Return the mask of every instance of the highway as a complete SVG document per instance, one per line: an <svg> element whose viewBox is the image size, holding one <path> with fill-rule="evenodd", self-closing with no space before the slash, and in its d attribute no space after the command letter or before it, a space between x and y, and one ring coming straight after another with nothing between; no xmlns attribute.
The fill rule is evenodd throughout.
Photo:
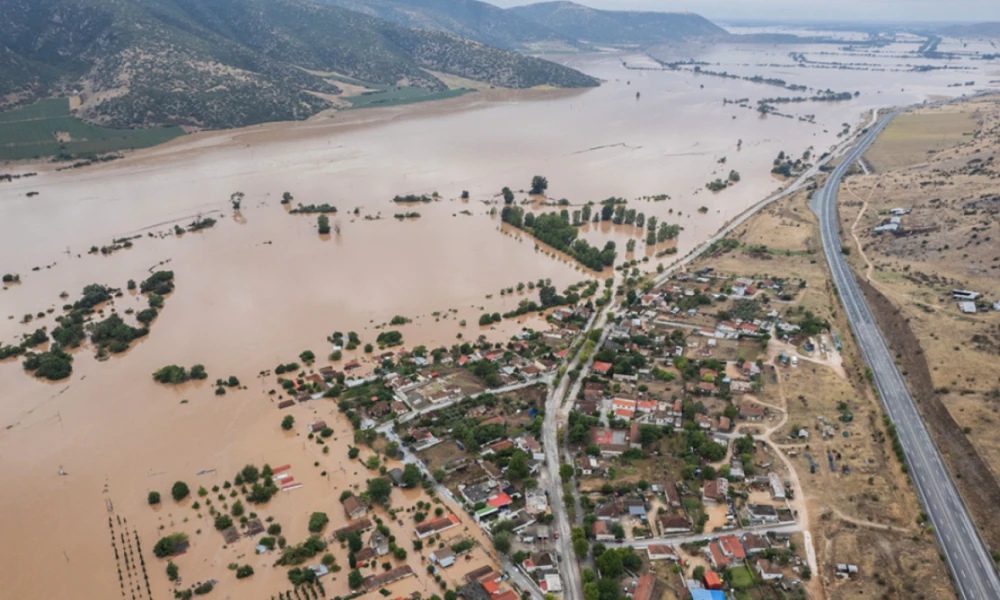
<svg viewBox="0 0 1000 600"><path fill-rule="evenodd" d="M915 488L935 530L935 535L952 574L954 586L963 600L1000 600L1000 581L994 563L980 538L967 509L924 422L863 297L842 253L836 202L840 182L847 169L859 159L878 134L900 111L895 111L885 116L863 136L832 172L824 187L816 192L811 201L811 208L819 218L824 251L838 292L864 359L873 371L875 384L884 407L895 424Z"/></svg>

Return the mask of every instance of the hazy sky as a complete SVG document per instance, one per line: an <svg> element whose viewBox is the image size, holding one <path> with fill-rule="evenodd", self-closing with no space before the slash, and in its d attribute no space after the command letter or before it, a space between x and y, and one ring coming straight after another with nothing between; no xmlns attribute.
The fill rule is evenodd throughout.
<svg viewBox="0 0 1000 600"><path fill-rule="evenodd" d="M574 0L579 3L596 8L626 10L690 11L718 20L747 20L751 19L792 21L821 20L853 21L870 20L896 22L935 21L1000 21L1000 0L738 0ZM494 4L505 7L528 4L533 0L487 0Z"/></svg>

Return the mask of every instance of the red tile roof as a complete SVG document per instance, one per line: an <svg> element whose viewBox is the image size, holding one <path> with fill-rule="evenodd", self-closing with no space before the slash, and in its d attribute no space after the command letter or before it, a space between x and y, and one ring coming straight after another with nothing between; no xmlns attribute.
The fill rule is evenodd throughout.
<svg viewBox="0 0 1000 600"><path fill-rule="evenodd" d="M593 364L593 370L597 373L603 374L607 374L612 367L612 363L598 361Z"/></svg>
<svg viewBox="0 0 1000 600"><path fill-rule="evenodd" d="M501 493L486 502L487 505L499 508L512 504L513 501L507 493Z"/></svg>

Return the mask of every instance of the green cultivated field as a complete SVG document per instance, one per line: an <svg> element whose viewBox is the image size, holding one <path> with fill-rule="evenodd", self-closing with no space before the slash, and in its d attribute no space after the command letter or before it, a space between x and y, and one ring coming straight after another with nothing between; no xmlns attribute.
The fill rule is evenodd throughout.
<svg viewBox="0 0 1000 600"><path fill-rule="evenodd" d="M88 123L70 115L69 100L64 98L42 100L34 104L0 114L0 160L16 160L64 154L76 158L124 150L151 147L183 135L183 131L178 127L165 127L146 129L110 129ZM57 132L69 135L70 141L60 143L56 136Z"/></svg>
<svg viewBox="0 0 1000 600"><path fill-rule="evenodd" d="M435 92L415 87L399 87L397 88L388 88L361 95L344 98L352 104L351 108L366 108L396 106L421 102L439 100L461 96L474 90L465 88Z"/></svg>

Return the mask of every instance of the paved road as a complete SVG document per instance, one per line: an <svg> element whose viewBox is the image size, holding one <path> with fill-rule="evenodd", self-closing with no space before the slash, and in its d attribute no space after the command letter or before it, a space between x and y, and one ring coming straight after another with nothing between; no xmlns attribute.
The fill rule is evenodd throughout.
<svg viewBox="0 0 1000 600"><path fill-rule="evenodd" d="M878 134L900 111L889 114L867 133L833 171L825 186L812 197L811 205L820 220L823 247L836 286L864 358L873 370L875 384L886 410L895 424L918 495L935 529L935 534L952 573L956 589L963 600L1000 600L1000 581L994 563L978 535L971 518L903 379L842 254L836 205L836 198L841 180L847 169L859 159Z"/></svg>

